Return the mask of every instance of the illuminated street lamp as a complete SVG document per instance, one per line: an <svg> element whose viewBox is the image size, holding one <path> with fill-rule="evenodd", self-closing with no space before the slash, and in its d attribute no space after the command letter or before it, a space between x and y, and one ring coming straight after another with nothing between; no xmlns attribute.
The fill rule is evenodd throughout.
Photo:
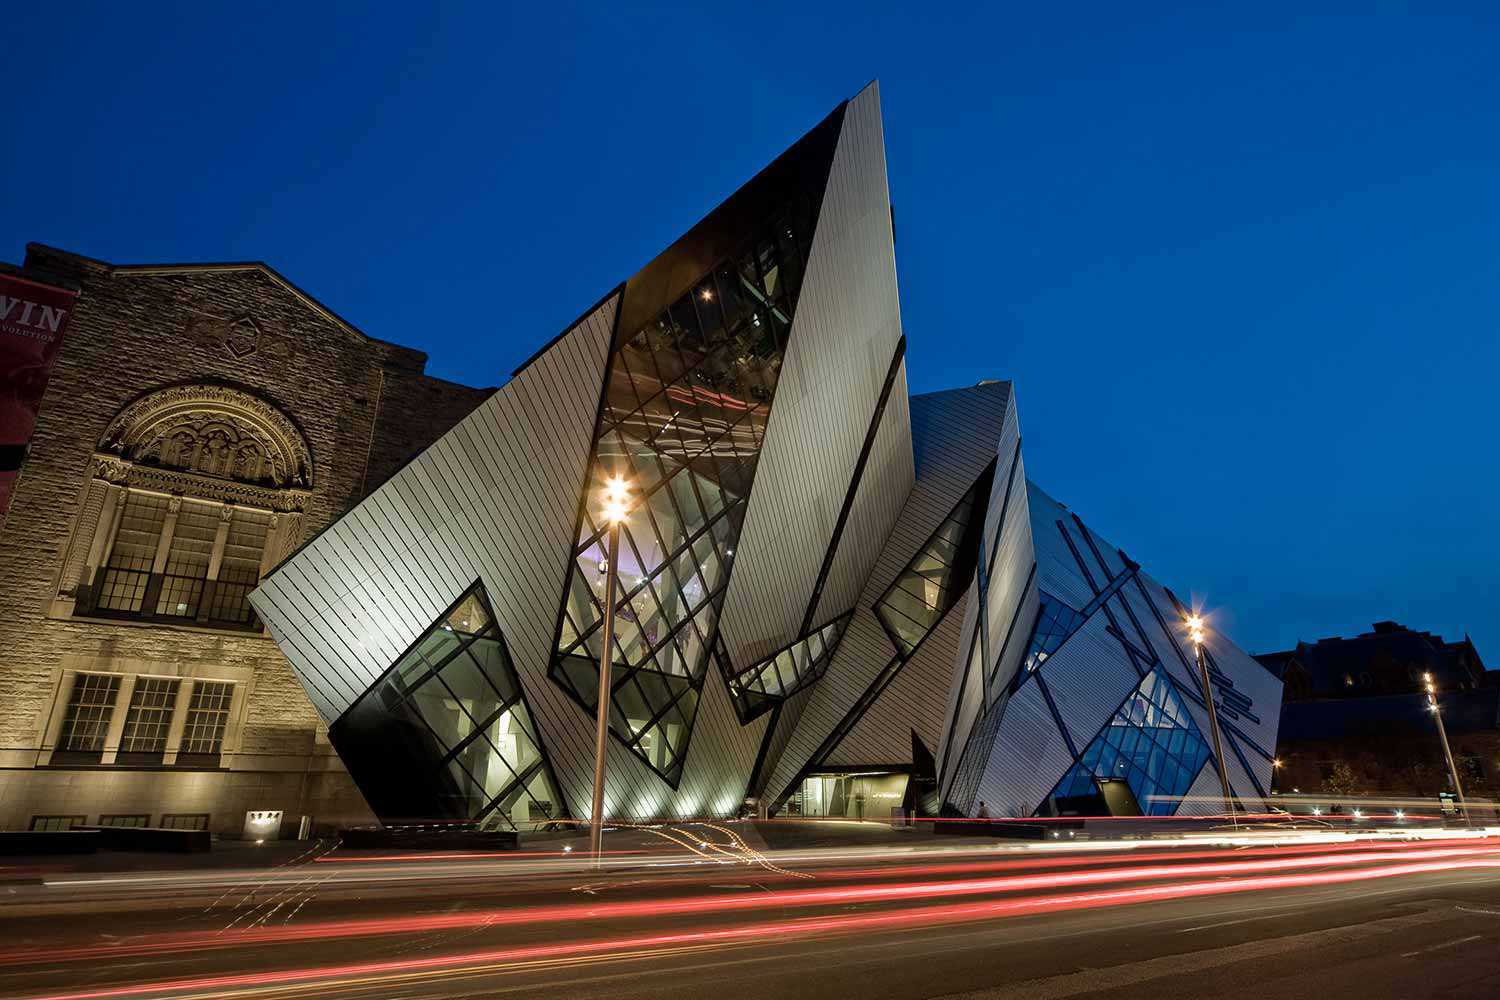
<svg viewBox="0 0 1500 1000"><path fill-rule="evenodd" d="M1211 683L1204 649L1205 635L1204 631L1205 621L1199 614L1191 614L1186 622L1194 649L1209 719L1212 743L1221 785L1224 807L1232 826L1238 828L1222 745Z"/></svg>
<svg viewBox="0 0 1500 1000"><path fill-rule="evenodd" d="M1436 694L1435 684L1431 672L1423 674L1425 690L1428 698L1429 708L1435 719L1458 802L1466 825L1473 826L1468 812L1460 780L1451 751Z"/></svg>
<svg viewBox="0 0 1500 1000"><path fill-rule="evenodd" d="M596 720L596 747L590 835L590 847L596 868L602 865L602 840L604 787L610 698L610 680L614 635L615 599L618 571L618 557L620 524L629 514L632 504L629 497L632 487L622 476L616 475L607 480L604 486L600 516L608 524L606 573Z"/></svg>

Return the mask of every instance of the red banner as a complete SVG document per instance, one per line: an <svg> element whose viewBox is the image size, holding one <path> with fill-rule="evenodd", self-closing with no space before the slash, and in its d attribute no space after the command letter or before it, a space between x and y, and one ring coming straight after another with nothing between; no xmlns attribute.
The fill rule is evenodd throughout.
<svg viewBox="0 0 1500 1000"><path fill-rule="evenodd" d="M0 272L0 523L4 518L30 440L56 355L61 345L78 293Z"/></svg>

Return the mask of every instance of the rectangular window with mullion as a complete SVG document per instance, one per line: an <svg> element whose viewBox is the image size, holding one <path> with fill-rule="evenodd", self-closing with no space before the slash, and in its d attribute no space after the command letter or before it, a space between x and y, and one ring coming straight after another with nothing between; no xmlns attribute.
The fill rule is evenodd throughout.
<svg viewBox="0 0 1500 1000"><path fill-rule="evenodd" d="M140 613L168 508L169 497L132 490L127 494L114 542L101 579L96 605L99 610L128 613Z"/></svg>
<svg viewBox="0 0 1500 1000"><path fill-rule="evenodd" d="M180 685L178 679L138 677L133 689L122 734L117 763L126 764L158 764L163 760Z"/></svg>
<svg viewBox="0 0 1500 1000"><path fill-rule="evenodd" d="M53 756L53 763L86 762L96 763L101 759L109 727L114 711L121 680L119 675L81 674L75 676L57 746Z"/></svg>
<svg viewBox="0 0 1500 1000"><path fill-rule="evenodd" d="M199 767L219 767L234 688L233 682L194 681L177 761L178 766Z"/></svg>
<svg viewBox="0 0 1500 1000"><path fill-rule="evenodd" d="M156 614L169 617L196 618L211 560L220 519L218 506L184 500L179 508L169 547Z"/></svg>
<svg viewBox="0 0 1500 1000"><path fill-rule="evenodd" d="M271 516L270 512L243 508L234 508L208 615L210 621L236 625L254 626L254 613L248 602L248 595L259 582L259 574L269 533Z"/></svg>

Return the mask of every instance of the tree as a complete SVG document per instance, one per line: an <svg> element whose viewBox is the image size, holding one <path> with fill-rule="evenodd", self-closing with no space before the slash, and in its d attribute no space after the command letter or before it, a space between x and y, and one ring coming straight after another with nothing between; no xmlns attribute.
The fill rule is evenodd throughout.
<svg viewBox="0 0 1500 1000"><path fill-rule="evenodd" d="M1328 776L1322 780L1322 790L1326 793L1333 796L1352 796L1357 794L1357 778L1352 768L1345 761L1334 762Z"/></svg>

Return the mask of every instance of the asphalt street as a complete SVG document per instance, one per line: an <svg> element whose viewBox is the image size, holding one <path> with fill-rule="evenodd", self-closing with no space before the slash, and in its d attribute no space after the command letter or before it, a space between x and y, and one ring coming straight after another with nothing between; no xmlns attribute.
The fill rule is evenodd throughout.
<svg viewBox="0 0 1500 1000"><path fill-rule="evenodd" d="M1500 997L1500 837L1347 839L1287 837L1040 845L838 828L810 838L764 838L752 824L684 824L617 835L602 871L554 844L502 856L354 854L328 842L187 864L166 860L31 860L0 865L0 996L17 998L194 997L829 997L1185 998L1266 994L1281 998Z"/></svg>

